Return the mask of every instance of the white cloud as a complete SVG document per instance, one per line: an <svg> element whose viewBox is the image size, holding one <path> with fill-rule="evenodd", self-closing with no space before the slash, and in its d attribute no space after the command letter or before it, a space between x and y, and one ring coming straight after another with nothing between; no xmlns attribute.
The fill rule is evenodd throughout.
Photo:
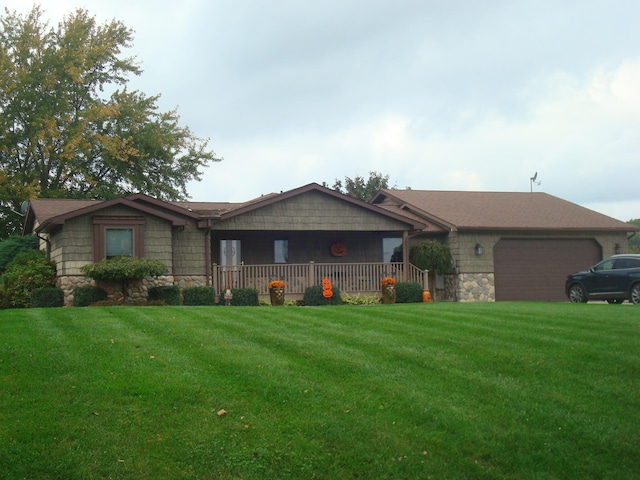
<svg viewBox="0 0 640 480"><path fill-rule="evenodd" d="M331 0L313 5L290 1L226 0L204 1L42 0L43 9L56 21L77 7L85 7L101 21L119 19L136 31L133 52L138 55L145 73L131 84L150 95L160 93L163 110L178 106L182 121L201 137L211 137L211 147L226 159L207 168L204 181L191 187L193 199L241 201L269 192L381 171L401 188L463 190L529 191L531 176L537 171L543 183L535 188L622 219L640 217L635 175L640 164L640 40L640 3L634 0L589 0L574 2L512 0L489 2L458 0L444 2ZM8 8L26 12L30 7L18 0L7 0Z"/></svg>

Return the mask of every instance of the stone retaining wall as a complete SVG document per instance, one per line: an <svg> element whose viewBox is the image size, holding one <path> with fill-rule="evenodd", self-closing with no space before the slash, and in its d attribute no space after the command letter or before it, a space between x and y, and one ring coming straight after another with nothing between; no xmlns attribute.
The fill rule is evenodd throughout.
<svg viewBox="0 0 640 480"><path fill-rule="evenodd" d="M130 282L127 288L127 297L129 302L136 303L142 303L148 299L148 290L153 287L158 286L165 286L178 285L181 289L198 286L206 286L207 282L206 276L170 276L148 277L140 281ZM73 291L75 287L88 286L97 286L107 291L109 300L122 301L124 297L122 290L121 285L115 282L97 282L90 278L83 276L61 276L57 278L57 286L63 290L65 306L73 306Z"/></svg>
<svg viewBox="0 0 640 480"><path fill-rule="evenodd" d="M476 273L462 274L457 275L457 290L458 302L495 302L495 285L493 273Z"/></svg>

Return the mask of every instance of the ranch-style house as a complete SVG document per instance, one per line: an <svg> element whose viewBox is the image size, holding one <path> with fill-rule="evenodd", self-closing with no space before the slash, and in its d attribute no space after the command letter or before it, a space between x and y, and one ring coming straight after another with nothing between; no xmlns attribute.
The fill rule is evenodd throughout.
<svg viewBox="0 0 640 480"><path fill-rule="evenodd" d="M269 280L284 279L287 299L300 299L308 286L319 284L326 276L345 293L367 295L379 294L381 277L392 276L399 281L417 281L430 290L436 301L564 300L564 280L567 274L587 267L612 254L627 251L628 235L640 230L631 225L544 193L458 192L384 189L369 204L314 183L284 192L268 194L244 203L212 202L168 202L139 194L108 200L30 199L25 217L24 234L35 233L57 266L58 285L64 290L66 305L72 305L73 287L95 283L79 271L86 264L121 255L159 259L169 268L168 276L143 281L128 296L143 299L150 285L176 284L182 287L209 285L219 292L226 288L252 287L266 298ZM437 240L450 247L454 260L450 273L441 276L419 270L409 262L409 247L426 239ZM111 289L110 294L117 298L120 293Z"/></svg>

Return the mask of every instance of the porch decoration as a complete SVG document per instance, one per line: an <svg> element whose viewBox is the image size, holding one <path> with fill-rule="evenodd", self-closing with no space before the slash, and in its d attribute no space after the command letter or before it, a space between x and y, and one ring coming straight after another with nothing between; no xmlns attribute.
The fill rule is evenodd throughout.
<svg viewBox="0 0 640 480"><path fill-rule="evenodd" d="M396 281L393 277L384 277L381 281L382 295L384 305L385 304L391 304L395 303L396 299L396 293L395 289Z"/></svg>
<svg viewBox="0 0 640 480"><path fill-rule="evenodd" d="M342 257L346 255L347 253L347 249L344 243L338 241L333 243L332 243L330 247L330 252L332 256L337 257Z"/></svg>
<svg viewBox="0 0 640 480"><path fill-rule="evenodd" d="M268 288L270 296L270 299L272 306L280 306L284 305L284 299L285 301L284 292L285 282L281 280L273 280L268 283Z"/></svg>
<svg viewBox="0 0 640 480"><path fill-rule="evenodd" d="M323 297L328 300L329 299L333 297L333 291L330 279L326 276L322 281L322 283Z"/></svg>

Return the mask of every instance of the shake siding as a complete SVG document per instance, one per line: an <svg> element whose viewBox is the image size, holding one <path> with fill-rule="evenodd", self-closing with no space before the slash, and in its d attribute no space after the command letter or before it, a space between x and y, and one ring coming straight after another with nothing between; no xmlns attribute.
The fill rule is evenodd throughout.
<svg viewBox="0 0 640 480"><path fill-rule="evenodd" d="M169 269L172 274L172 257L173 253L172 240L172 227L167 221L154 217L146 216L144 228L144 246L145 250L144 255L147 258L159 260L163 262Z"/></svg>
<svg viewBox="0 0 640 480"><path fill-rule="evenodd" d="M206 275L205 231L197 229L194 224L190 224L182 229L178 229L173 232L173 242L174 248L173 252L174 264L174 275Z"/></svg>
<svg viewBox="0 0 640 480"><path fill-rule="evenodd" d="M84 265L93 262L93 226L90 216L83 216L67 221L62 229L55 236L57 245L61 245L61 250L60 261L56 260L60 275L80 275L80 268Z"/></svg>
<svg viewBox="0 0 640 480"><path fill-rule="evenodd" d="M214 230L269 230L292 231L302 230L331 231L395 231L405 229L407 225L394 220L318 192L312 191L293 198L263 207L223 221L213 226Z"/></svg>

